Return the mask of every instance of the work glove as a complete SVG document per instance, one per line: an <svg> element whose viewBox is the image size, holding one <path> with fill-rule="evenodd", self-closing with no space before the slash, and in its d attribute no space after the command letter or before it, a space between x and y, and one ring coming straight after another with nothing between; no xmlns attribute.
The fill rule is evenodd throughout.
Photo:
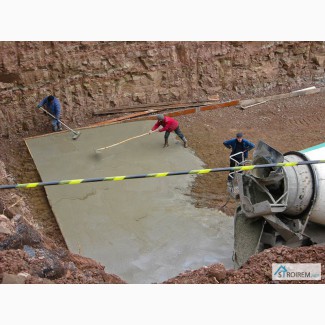
<svg viewBox="0 0 325 325"><path fill-rule="evenodd" d="M41 108L42 106L38 104L37 107L37 108Z"/></svg>
<svg viewBox="0 0 325 325"><path fill-rule="evenodd" d="M148 132L149 135L154 132L151 130Z"/></svg>

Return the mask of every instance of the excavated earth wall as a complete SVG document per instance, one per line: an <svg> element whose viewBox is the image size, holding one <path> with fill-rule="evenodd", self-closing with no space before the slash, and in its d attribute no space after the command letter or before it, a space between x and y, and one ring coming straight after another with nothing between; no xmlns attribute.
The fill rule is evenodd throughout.
<svg viewBox="0 0 325 325"><path fill-rule="evenodd" d="M21 132L28 132L36 128L42 119L32 110L40 100L51 93L60 98L63 108L63 116L65 120L75 126L83 125L84 119L91 117L93 111L131 105L177 102L198 101L206 100L222 92L234 92L242 96L276 88L283 91L310 82L324 82L325 50L325 42L0 42L0 136L5 137Z"/></svg>

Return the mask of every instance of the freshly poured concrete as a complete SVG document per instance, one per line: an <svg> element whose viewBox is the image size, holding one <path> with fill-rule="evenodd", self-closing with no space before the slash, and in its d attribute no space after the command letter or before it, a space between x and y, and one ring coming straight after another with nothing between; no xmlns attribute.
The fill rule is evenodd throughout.
<svg viewBox="0 0 325 325"><path fill-rule="evenodd" d="M233 233L233 218L228 217L212 209L199 209L195 208L188 193L196 175L152 178L45 187L49 201L68 247L71 251L94 259L106 266L105 272L116 274L129 283L150 283L161 282L188 270L219 262L232 269ZM176 140L174 132L170 137L170 147L163 149L163 133L156 133L130 141L96 154L95 149L107 146L146 132L152 127L154 121L138 121L86 129L82 129L80 137L76 140L72 140L71 133L64 132L41 137L25 139L43 181L100 177L198 169L203 168L203 163L189 148L185 149L181 141Z"/></svg>

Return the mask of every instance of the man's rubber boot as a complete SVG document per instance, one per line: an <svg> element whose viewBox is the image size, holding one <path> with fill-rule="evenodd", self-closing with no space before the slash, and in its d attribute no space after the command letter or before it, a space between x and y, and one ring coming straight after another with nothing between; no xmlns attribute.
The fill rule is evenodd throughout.
<svg viewBox="0 0 325 325"><path fill-rule="evenodd" d="M187 148L188 146L187 139L185 138L183 138L184 146L184 148Z"/></svg>
<svg viewBox="0 0 325 325"><path fill-rule="evenodd" d="M164 147L164 148L169 146L168 141L168 139L165 139L165 143L163 147Z"/></svg>
<svg viewBox="0 0 325 325"><path fill-rule="evenodd" d="M52 126L52 128L53 132L57 132L58 130L57 126Z"/></svg>
<svg viewBox="0 0 325 325"><path fill-rule="evenodd" d="M62 127L61 124L58 124L58 131L62 131Z"/></svg>

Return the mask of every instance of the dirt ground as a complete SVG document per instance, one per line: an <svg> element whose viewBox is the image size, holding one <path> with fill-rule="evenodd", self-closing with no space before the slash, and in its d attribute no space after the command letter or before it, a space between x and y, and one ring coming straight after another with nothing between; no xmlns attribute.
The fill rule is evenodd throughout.
<svg viewBox="0 0 325 325"><path fill-rule="evenodd" d="M256 145L260 139L283 154L289 151L298 151L315 145L325 141L324 123L325 119L325 92L316 94L272 101L243 110L238 107L230 107L179 117L181 127L189 141L189 145L206 164L206 168L228 167L230 150L223 145L223 141L234 137L237 132L243 132L245 138ZM229 197L226 190L227 172L213 173L198 176L192 193L196 200L196 207L202 207L219 208L225 204ZM233 215L236 205L235 199L230 199L226 206L222 210L229 215ZM252 159L252 150L247 159Z"/></svg>
<svg viewBox="0 0 325 325"><path fill-rule="evenodd" d="M324 247L310 246L312 247L302 247L294 249L287 247L281 246L265 250L259 254L253 256L238 270L226 270L222 264L216 264L203 267L197 270L184 272L175 277L164 282L167 284L193 284L197 283L204 284L267 284L285 283L286 284L294 282L296 284L325 284L325 278L323 275L321 280L313 281L308 280L304 281L278 281L272 280L272 263L322 263L321 269L321 273L324 274L325 266L324 268L325 254Z"/></svg>
<svg viewBox="0 0 325 325"><path fill-rule="evenodd" d="M229 107L178 117L181 129L188 139L189 146L206 164L206 168L224 167L229 165L229 150L223 146L223 141L232 138L239 131L243 132L245 138L256 144L261 140L283 153L294 150L301 150L325 141L324 140L325 100L325 92L317 94L272 101L243 110L238 107ZM23 183L33 181L41 181L37 171L23 139L20 135L16 137L4 138L0 141L1 159L5 164L8 171L16 183ZM66 249L65 243L47 200L44 188L19 190L30 206L35 224L40 232L49 238L61 248ZM226 189L227 172L199 175L192 190L196 206L199 207L220 208L230 199ZM48 125L43 124L39 128L22 135L28 137L50 132ZM231 199L221 210L230 216L234 214L236 204L235 199ZM84 120L82 126L87 126L99 120ZM252 157L251 151L248 158Z"/></svg>

